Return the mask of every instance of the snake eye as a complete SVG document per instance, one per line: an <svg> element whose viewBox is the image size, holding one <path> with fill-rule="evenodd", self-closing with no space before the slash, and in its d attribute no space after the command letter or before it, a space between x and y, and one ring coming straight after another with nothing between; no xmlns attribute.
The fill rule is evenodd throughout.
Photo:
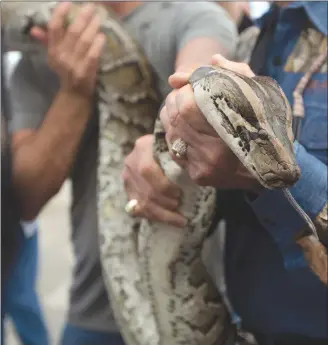
<svg viewBox="0 0 328 345"><path fill-rule="evenodd" d="M261 128L258 132L259 137L261 140L265 140L268 139L268 134L266 130L262 129Z"/></svg>

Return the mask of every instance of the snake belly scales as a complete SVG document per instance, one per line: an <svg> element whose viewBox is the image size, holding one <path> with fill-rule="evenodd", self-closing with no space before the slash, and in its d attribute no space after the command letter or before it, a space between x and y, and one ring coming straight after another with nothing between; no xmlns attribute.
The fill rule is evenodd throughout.
<svg viewBox="0 0 328 345"><path fill-rule="evenodd" d="M102 19L102 27L107 39L100 66L97 90L99 112L98 213L99 242L104 280L116 321L127 345L223 345L234 344L236 332L224 303L206 269L201 259L202 246L214 218L216 193L214 188L197 186L179 166L171 159L162 125L157 117L161 99L156 87L155 75L141 49L125 30L115 14L97 6ZM197 104L208 121L245 166L264 187L272 189L289 187L299 179L300 171L295 159L291 126L291 113L286 97L276 82L269 78L257 77L251 79L217 67L208 66L197 69L190 78ZM127 200L121 175L125 157L132 149L137 138L148 133L155 133L154 156L167 176L181 187L183 194L180 210L188 219L188 225L182 230L168 225L130 217L124 210ZM57 2L21 2L7 1L1 3L1 21L5 26L8 37L9 50L19 50L27 54L42 51L42 47L29 36L29 28L35 24L46 28ZM68 22L75 18L81 7L80 2L73 2ZM271 118L264 114L275 114Z"/></svg>

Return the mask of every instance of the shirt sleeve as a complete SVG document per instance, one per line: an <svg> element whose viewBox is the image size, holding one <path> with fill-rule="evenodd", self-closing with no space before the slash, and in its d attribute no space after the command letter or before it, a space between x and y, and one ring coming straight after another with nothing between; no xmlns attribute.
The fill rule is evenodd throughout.
<svg viewBox="0 0 328 345"><path fill-rule="evenodd" d="M49 67L41 60L33 60L29 57L23 56L18 63L12 73L8 81L9 97L11 105L11 113L10 132L16 132L25 129L37 129L42 122L51 105L55 93L53 94L48 90L53 81L52 74L50 79L48 73L52 73Z"/></svg>
<svg viewBox="0 0 328 345"><path fill-rule="evenodd" d="M223 51L221 52L226 54L226 57L232 57L234 54L236 46L238 34L236 26L230 17L227 11L217 4L209 2L187 2L180 3L180 8L176 12L176 32L178 45L176 50L179 51L189 42L194 39L202 37L207 37L216 39L221 43Z"/></svg>
<svg viewBox="0 0 328 345"><path fill-rule="evenodd" d="M295 245L295 240L296 236L306 225L306 223L289 202L281 190L265 190L252 203L246 195L247 201L251 206L261 224L268 230L281 250L284 256L286 268L294 268L306 265L301 249ZM301 144L295 142L295 148L296 158L301 170L301 177L297 183L290 189L291 194L302 208L312 219L316 219L325 207L327 200L327 166L308 152Z"/></svg>

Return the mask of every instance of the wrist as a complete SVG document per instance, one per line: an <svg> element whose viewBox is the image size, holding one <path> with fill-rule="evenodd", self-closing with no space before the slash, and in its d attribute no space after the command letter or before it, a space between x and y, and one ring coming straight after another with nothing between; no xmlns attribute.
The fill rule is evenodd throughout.
<svg viewBox="0 0 328 345"><path fill-rule="evenodd" d="M80 102L82 104L92 103L94 100L94 92L84 90L66 86L62 84L59 90L59 94L66 98L71 100L72 101Z"/></svg>
<svg viewBox="0 0 328 345"><path fill-rule="evenodd" d="M59 98L63 100L63 102L67 103L81 107L91 108L92 105L94 101L94 96L93 94L89 94L78 92L74 90L65 88L66 87L61 87L59 90L58 94L57 94Z"/></svg>

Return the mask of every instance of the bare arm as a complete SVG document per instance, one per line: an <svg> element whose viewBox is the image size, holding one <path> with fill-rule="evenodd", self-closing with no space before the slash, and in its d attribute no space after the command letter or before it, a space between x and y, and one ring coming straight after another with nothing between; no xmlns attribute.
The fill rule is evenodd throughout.
<svg viewBox="0 0 328 345"><path fill-rule="evenodd" d="M185 226L186 220L183 215L177 212L177 208L181 200L180 198L181 192L179 187L168 180L162 170L154 160L152 146L154 139L152 135L147 135L140 138L136 143L134 149L126 159L123 175L126 191L130 200L135 199L140 201L132 213L136 216L143 217L180 227ZM177 29L173 31L176 39L175 47L178 47L175 61L175 70L186 74L200 65L211 64L213 55L220 53L224 55L234 50L236 37L236 31L231 19L227 18L219 7L210 3L195 4L186 2L181 5L181 11L185 14L184 19L177 18ZM174 86L170 81L171 87L178 88L186 84L186 80L184 78L181 86L177 81ZM178 90L175 90L170 94L174 94Z"/></svg>
<svg viewBox="0 0 328 345"><path fill-rule="evenodd" d="M223 50L222 46L219 42L219 39L210 38L206 37L199 37L201 38L196 38L186 44L178 54L176 60L176 71L181 72L188 71L195 68L200 65L211 64L212 56L215 54L220 53L222 54Z"/></svg>
<svg viewBox="0 0 328 345"><path fill-rule="evenodd" d="M226 57L234 54L237 38L237 29L235 24L225 10L214 3L191 4L187 3L181 5L180 11L186 13L182 19L177 13L176 22L176 27L177 45L178 51L175 66L177 72L189 72L201 65L212 64L212 55L220 54Z"/></svg>
<svg viewBox="0 0 328 345"><path fill-rule="evenodd" d="M13 169L14 179L23 207L23 220L33 220L49 199L57 193L68 175L73 163L80 140L92 109L92 103L88 98L84 98L74 94L69 94L65 92L59 92L44 121L39 130L22 130L13 135Z"/></svg>
<svg viewBox="0 0 328 345"><path fill-rule="evenodd" d="M33 125L24 126L13 135L13 167L14 179L22 205L22 219L27 220L32 220L48 200L57 193L70 171L83 133L92 110L94 90L99 60L105 43L105 36L99 32L100 20L94 13L94 6L90 4L85 4L78 17L68 28L64 29L65 18L70 9L71 3L61 3L56 9L50 23L47 33L37 28L32 28L32 35L48 46L48 65L58 74L60 83L59 91L52 103L49 110L44 110L42 99L46 94L42 91L42 86L36 87L38 79L38 74L28 75L29 67L22 70L26 75L22 75L19 70L14 72L12 90L14 107L13 108L13 118L17 116L26 121L26 117L37 118L45 114L44 120L37 130ZM42 75L41 66L36 66L36 73L41 73L40 79L46 79L48 75Z"/></svg>

